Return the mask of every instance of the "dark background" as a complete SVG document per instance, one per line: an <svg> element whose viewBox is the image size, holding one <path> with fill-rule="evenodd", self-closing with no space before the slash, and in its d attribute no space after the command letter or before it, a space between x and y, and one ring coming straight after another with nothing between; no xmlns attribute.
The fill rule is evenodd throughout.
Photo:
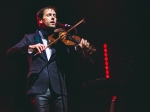
<svg viewBox="0 0 150 112"><path fill-rule="evenodd" d="M87 39L90 43L96 47L97 51L90 56L96 62L93 64L83 59L81 63L76 57L72 62L72 75L67 77L67 84L69 96L69 106L70 112L79 111L77 112L84 111L98 111L109 112L112 95L117 95L117 101L115 105L116 112L134 112L147 111L149 104L149 66L148 68L149 62L149 33L148 18L149 16L148 3L143 1L129 0L57 0L53 1L49 0L1 0L0 3L0 53L0 91L0 112L25 112L30 110L27 99L25 95L25 91L27 68L26 57L22 56L14 59L6 59L6 51L11 47L21 40L26 33L34 33L37 27L35 15L38 10L46 6L53 5L57 7L57 17L59 22L74 25L83 18L85 18L85 24L81 24L77 27L78 35L83 38ZM105 80L103 54L103 44L108 43L109 64L110 70L110 80Z"/></svg>

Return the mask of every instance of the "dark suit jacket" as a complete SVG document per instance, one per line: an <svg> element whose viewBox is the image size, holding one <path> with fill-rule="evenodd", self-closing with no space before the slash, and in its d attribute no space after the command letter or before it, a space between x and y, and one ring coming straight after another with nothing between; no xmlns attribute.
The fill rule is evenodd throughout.
<svg viewBox="0 0 150 112"><path fill-rule="evenodd" d="M18 43L7 51L7 55L10 56L14 55L15 54L26 54L28 55L29 71L27 77L28 81L27 82L27 94L41 94L46 92L48 87L52 88L53 91L58 94L62 94L66 95L65 84L63 80L63 75L67 69L68 61L68 48L60 41L50 47L52 47L52 55L50 60L49 61L47 60L45 51L42 53L35 56L34 57L34 53L30 54L28 54L28 46L31 45L35 44L37 43L37 39L39 39L40 43L42 43L39 33L38 29L35 34L26 34L24 38Z"/></svg>

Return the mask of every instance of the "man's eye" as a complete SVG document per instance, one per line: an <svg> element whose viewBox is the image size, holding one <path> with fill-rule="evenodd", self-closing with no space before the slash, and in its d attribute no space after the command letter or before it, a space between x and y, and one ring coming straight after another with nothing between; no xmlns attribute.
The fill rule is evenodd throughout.
<svg viewBox="0 0 150 112"><path fill-rule="evenodd" d="M51 16L51 14L47 14L47 16Z"/></svg>
<svg viewBox="0 0 150 112"><path fill-rule="evenodd" d="M46 15L47 17L52 16L52 14L48 14ZM56 14L53 14L54 17L56 17Z"/></svg>

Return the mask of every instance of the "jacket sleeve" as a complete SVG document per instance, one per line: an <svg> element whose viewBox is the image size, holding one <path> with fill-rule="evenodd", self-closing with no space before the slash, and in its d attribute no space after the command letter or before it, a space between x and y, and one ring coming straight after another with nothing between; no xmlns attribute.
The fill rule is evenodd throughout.
<svg viewBox="0 0 150 112"><path fill-rule="evenodd" d="M28 53L28 46L32 44L31 41L30 37L31 39L31 35L25 35L23 39L18 43L14 46L9 49L6 54L7 57L13 56L17 55L24 54Z"/></svg>

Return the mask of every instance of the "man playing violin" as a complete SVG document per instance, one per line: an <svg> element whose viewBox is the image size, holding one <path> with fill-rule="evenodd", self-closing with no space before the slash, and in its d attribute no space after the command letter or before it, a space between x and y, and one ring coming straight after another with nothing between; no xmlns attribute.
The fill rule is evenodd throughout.
<svg viewBox="0 0 150 112"><path fill-rule="evenodd" d="M29 73L28 71L27 82L27 94L31 96L31 102L33 105L34 112L66 112L67 110L67 104L66 106L67 101L66 98L67 94L64 79L66 70L66 62L69 51L68 47L64 44L61 40L57 42L49 47L47 47L49 41L48 40L48 36L54 33L54 31L56 28L57 19L56 14L56 8L52 6L48 6L48 7L43 8L38 11L36 16L37 18L38 28L34 34L26 34L22 40L14 46L7 51L7 56L11 56L15 54L24 54L28 55ZM81 48L85 46L89 46L89 41L88 43L86 39L81 39L80 43L77 45ZM35 54L38 52L37 56Z"/></svg>

